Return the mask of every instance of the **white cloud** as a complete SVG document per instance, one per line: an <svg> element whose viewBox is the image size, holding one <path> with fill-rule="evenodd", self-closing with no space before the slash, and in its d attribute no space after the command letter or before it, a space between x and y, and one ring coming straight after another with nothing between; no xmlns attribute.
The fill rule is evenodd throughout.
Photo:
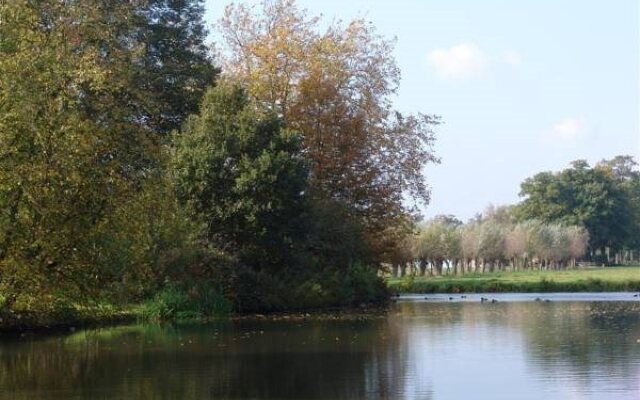
<svg viewBox="0 0 640 400"><path fill-rule="evenodd" d="M454 46L448 49L438 49L431 51L428 55L428 63L434 69L439 77L447 79L461 80L479 77L484 74L489 65L489 59L480 47L474 43L463 43Z"/></svg>
<svg viewBox="0 0 640 400"><path fill-rule="evenodd" d="M585 128L584 123L581 119L573 118L567 118L558 123L554 125L552 131L555 136L560 139L569 140L574 140L580 137L584 132Z"/></svg>
<svg viewBox="0 0 640 400"><path fill-rule="evenodd" d="M555 124L546 132L542 136L543 142L547 144L574 144L580 141L586 134L588 130L586 122L581 118L569 117Z"/></svg>
<svg viewBox="0 0 640 400"><path fill-rule="evenodd" d="M488 55L478 44L471 42L456 45L446 49L435 49L428 54L428 63L435 71L440 78L454 80L465 80L482 77L488 71L492 65L497 65L502 64L516 69L522 65L522 57L517 51L513 50L504 51L501 55Z"/></svg>
<svg viewBox="0 0 640 400"><path fill-rule="evenodd" d="M522 59L521 55L517 52L513 50L503 52L502 61L508 65L515 68L520 67L522 64Z"/></svg>

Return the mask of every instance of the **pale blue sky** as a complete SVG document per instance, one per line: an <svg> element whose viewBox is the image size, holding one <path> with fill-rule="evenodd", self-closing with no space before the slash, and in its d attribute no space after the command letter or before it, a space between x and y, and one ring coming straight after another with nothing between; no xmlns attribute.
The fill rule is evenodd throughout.
<svg viewBox="0 0 640 400"><path fill-rule="evenodd" d="M399 94L395 100L397 108L405 112L422 112L441 115L445 123L437 129L436 152L442 159L442 165L427 167L427 177L433 191L433 200L424 213L428 217L441 213L454 214L464 221L491 204L517 203L520 181L538 172L563 168L572 160L582 158L593 162L620 154L631 154L640 157L640 13L638 0L543 0L533 1L493 0L298 0L300 4L312 13L345 20L362 15L373 22L383 36L397 37L396 57L403 77ZM212 24L222 15L226 1L207 0L207 21Z"/></svg>

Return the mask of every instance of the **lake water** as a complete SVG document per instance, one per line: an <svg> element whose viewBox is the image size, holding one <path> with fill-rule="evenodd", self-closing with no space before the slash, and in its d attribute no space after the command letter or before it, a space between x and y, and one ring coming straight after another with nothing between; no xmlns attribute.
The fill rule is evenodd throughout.
<svg viewBox="0 0 640 400"><path fill-rule="evenodd" d="M573 400L577 399L640 400L640 302L630 294L581 294L577 295L490 295L499 301L480 303L480 296L440 295L414 296L401 299L383 316L366 320L282 321L243 321L174 327L134 326L76 332L63 335L0 339L0 399L289 399L408 399Z"/></svg>

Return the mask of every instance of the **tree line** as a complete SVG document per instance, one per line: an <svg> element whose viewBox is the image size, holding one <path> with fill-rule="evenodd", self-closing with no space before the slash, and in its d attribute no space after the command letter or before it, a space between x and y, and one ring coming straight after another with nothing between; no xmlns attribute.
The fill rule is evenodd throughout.
<svg viewBox="0 0 640 400"><path fill-rule="evenodd" d="M518 220L537 219L547 222L556 222L584 227L589 233L587 259L599 263L614 263L633 262L638 260L640 245L640 174L637 163L632 156L617 156L609 160L604 160L591 167L585 160L574 161L570 167L558 172L546 172L540 173L526 180L521 184L521 195L524 200L514 209Z"/></svg>
<svg viewBox="0 0 640 400"><path fill-rule="evenodd" d="M512 223L497 220L492 217L469 221L466 225L449 216L440 216L422 225L415 236L408 240L406 247L410 262L392 267L392 271L395 276L402 276L406 274L429 275L478 273L540 269L556 269L576 267L578 261L585 255L588 239L588 233L584 228L553 223L544 223L534 220L524 222Z"/></svg>
<svg viewBox="0 0 640 400"><path fill-rule="evenodd" d="M0 309L3 314L18 312L57 312L81 304L138 302L177 287L187 300L218 298L240 311L346 304L380 300L386 293L377 268L397 255L412 227L415 211L405 200L407 196L426 205L430 192L421 172L426 164L438 162L432 148L438 118L427 114L403 115L390 105L399 85L399 71L392 54L394 43L378 34L364 19L326 24L297 6L294 0L264 1L257 7L230 5L217 25L222 38L217 59L207 44L203 0L78 1L20 0L0 3Z"/></svg>
<svg viewBox="0 0 640 400"><path fill-rule="evenodd" d="M465 224L449 214L438 216L419 226L414 234L405 241L403 256L390 266L393 275L403 275L407 273L439 275L443 273L493 272L506 270L575 268L579 260L599 265L637 262L640 254L640 173L632 156L617 156L610 160L603 160L592 167L584 160L574 161L568 169L557 172L543 172L525 180L521 186L522 203L509 206L489 207Z"/></svg>

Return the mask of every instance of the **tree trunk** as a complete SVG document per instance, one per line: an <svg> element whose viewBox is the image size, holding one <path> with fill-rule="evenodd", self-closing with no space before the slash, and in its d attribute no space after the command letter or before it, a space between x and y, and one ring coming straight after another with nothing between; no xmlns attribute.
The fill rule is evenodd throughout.
<svg viewBox="0 0 640 400"><path fill-rule="evenodd" d="M420 274L422 276L426 276L427 266L427 261L423 259L422 258L419 262Z"/></svg>

